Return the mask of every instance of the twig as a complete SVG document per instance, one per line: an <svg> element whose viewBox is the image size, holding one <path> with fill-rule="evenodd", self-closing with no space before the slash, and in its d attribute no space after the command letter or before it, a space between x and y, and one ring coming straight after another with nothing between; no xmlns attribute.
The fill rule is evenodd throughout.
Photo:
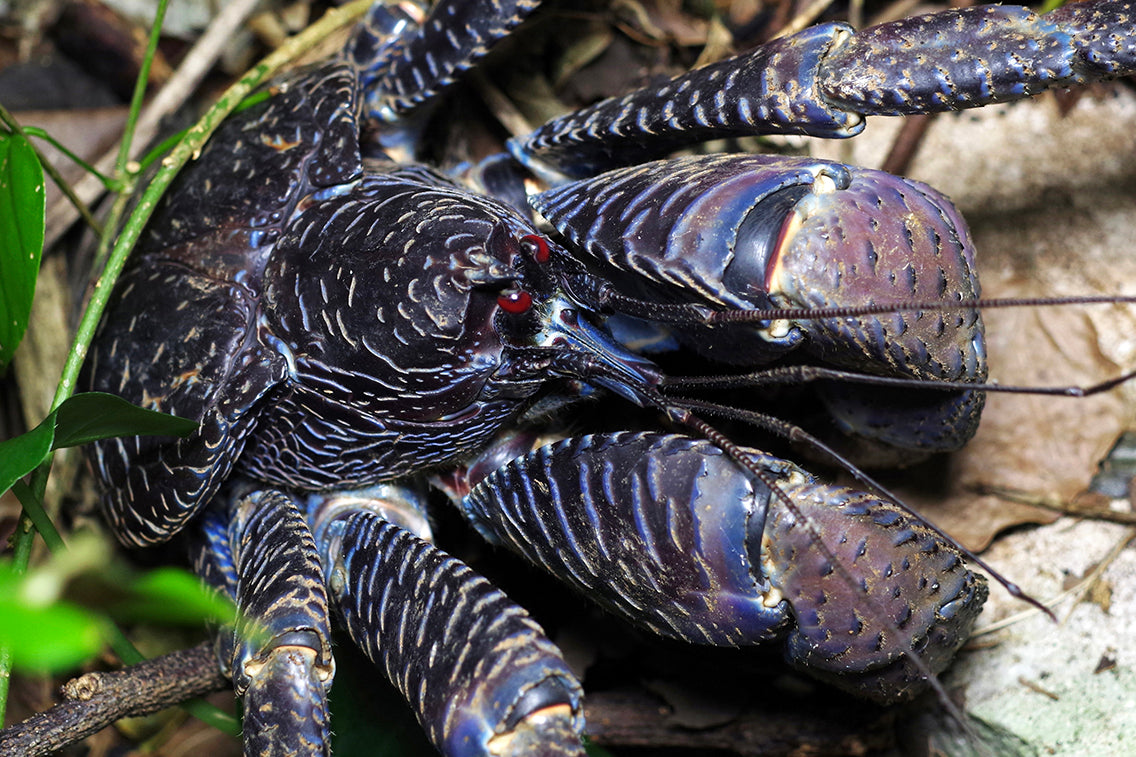
<svg viewBox="0 0 1136 757"><path fill-rule="evenodd" d="M46 160L42 152L35 143L27 138L33 134L33 129L22 127L7 110L0 106L0 119L8 128L12 132L21 135L32 149L44 172L51 178L65 198L72 203L74 209L96 233L102 234L101 226L91 213L90 209L77 197L69 184L63 177L59 169L50 161ZM54 143L55 147L73 160L82 163L80 159L59 143ZM50 137L41 133L37 135L52 141ZM100 176L100 182L105 185L105 178Z"/></svg>
<svg viewBox="0 0 1136 757"><path fill-rule="evenodd" d="M813 24L820 15L825 12L832 3L832 0L815 0L811 3L774 35L774 39L791 35L801 31Z"/></svg>
<svg viewBox="0 0 1136 757"><path fill-rule="evenodd" d="M1136 537L1136 528L1127 528L1124 535L1096 565L1089 572L1084 579L1075 588L1076 601L1072 603L1065 617L1066 622L1077 605L1086 598L1100 581L1106 569L1118 558L1120 554Z"/></svg>
<svg viewBox="0 0 1136 757"><path fill-rule="evenodd" d="M0 755L32 757L47 755L97 732L121 718L146 715L225 688L229 684L221 672L210 643L203 643L198 646L159 657L117 671L89 673L66 683L62 689L64 702L0 732Z"/></svg>
<svg viewBox="0 0 1136 757"><path fill-rule="evenodd" d="M887 713L869 706L849 703L819 704L820 711L796 711L774 705L775 715L752 703L741 712L716 725L694 728L685 726L669 713L669 706L637 688L612 691L590 693L585 703L585 715L589 740L601 746L645 749L652 752L669 749L688 750L692 753L725 752L746 757L789 757L806 754L815 757L831 757L869 753L892 745L891 719Z"/></svg>
<svg viewBox="0 0 1136 757"><path fill-rule="evenodd" d="M932 122L938 114L919 114L906 117L902 126L896 136L886 158L881 166L881 170L893 174L902 175L907 173L911 163L921 144L926 133Z"/></svg>
<svg viewBox="0 0 1136 757"><path fill-rule="evenodd" d="M1054 701L1060 701L1059 695L1042 687L1038 684L1025 678L1026 677L1020 676L1018 678L1018 683L1030 690L1043 695Z"/></svg>

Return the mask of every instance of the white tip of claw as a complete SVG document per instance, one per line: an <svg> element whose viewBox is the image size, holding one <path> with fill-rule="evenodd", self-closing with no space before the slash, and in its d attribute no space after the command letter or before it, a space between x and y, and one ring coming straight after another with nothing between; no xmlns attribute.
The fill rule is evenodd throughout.
<svg viewBox="0 0 1136 757"><path fill-rule="evenodd" d="M827 194L834 193L837 189L837 185L833 178L823 173L816 175L812 185L812 190L814 194Z"/></svg>
<svg viewBox="0 0 1136 757"><path fill-rule="evenodd" d="M509 731L493 736L487 744L487 754L497 757L520 757L533 754L538 746L542 755L562 755L566 757L584 757L576 730L576 717L572 707L565 702L541 708L528 714Z"/></svg>
<svg viewBox="0 0 1136 757"><path fill-rule="evenodd" d="M777 566L768 558L771 553L768 533L762 535L761 558L761 567L764 578L763 584L760 588L762 606L769 608L774 608L786 599L780 589L773 585L770 579L777 571Z"/></svg>
<svg viewBox="0 0 1136 757"><path fill-rule="evenodd" d="M770 322L769 326L765 331L771 338L780 340L785 338L789 335L792 325L790 321L781 319Z"/></svg>

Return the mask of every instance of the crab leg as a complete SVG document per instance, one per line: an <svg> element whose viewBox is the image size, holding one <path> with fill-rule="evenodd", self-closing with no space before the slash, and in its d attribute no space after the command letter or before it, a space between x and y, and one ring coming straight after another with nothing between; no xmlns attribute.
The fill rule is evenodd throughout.
<svg viewBox="0 0 1136 757"><path fill-rule="evenodd" d="M224 498L211 508L203 524L204 539L194 561L201 576L234 598L241 613L237 627L219 637L219 655L231 674L236 692L244 698L244 738L246 755L312 755L329 753L327 694L333 676L327 596L314 542L297 504L290 496L275 490L256 490Z"/></svg>
<svg viewBox="0 0 1136 757"><path fill-rule="evenodd" d="M1043 16L1016 6L984 6L959 9L883 24L857 33L846 24L828 22L768 43L750 53L694 70L664 85L613 98L552 121L508 146L516 158L550 181L589 176L606 169L659 157L677 148L714 138L763 134L799 134L833 138L850 137L863 129L864 116L921 113L969 108L1027 97L1047 89L1136 72L1136 8L1132 2L1098 1L1071 4Z"/></svg>
<svg viewBox="0 0 1136 757"><path fill-rule="evenodd" d="M917 692L923 675L906 657L917 653L931 672L941 671L965 639L986 595L985 580L966 569L959 554L932 530L895 507L868 494L821 483L795 466L754 450L749 453L793 507L707 442L673 435L621 433L568 439L536 450L487 475L462 501L463 511L487 539L506 546L575 587L620 616L664 636L702 644L744 646L784 636L789 659L813 675L880 701L894 701ZM909 544L900 559L896 544Z"/></svg>
<svg viewBox="0 0 1136 757"><path fill-rule="evenodd" d="M583 755L579 737L582 724L580 687L558 651L526 612L466 566L407 529L408 505L413 520L424 523L415 513L414 497L400 487L387 486L381 496L370 498L312 497L309 512L334 599L346 629L358 646L380 667L411 704L435 746L448 757L547 755Z"/></svg>
<svg viewBox="0 0 1136 757"><path fill-rule="evenodd" d="M372 116L389 123L394 123L435 96L483 57L494 43L508 35L542 0L440 0L431 7L430 14L420 25L398 6L376 4L356 33L352 43L351 55L362 67L361 80L367 93L366 106Z"/></svg>

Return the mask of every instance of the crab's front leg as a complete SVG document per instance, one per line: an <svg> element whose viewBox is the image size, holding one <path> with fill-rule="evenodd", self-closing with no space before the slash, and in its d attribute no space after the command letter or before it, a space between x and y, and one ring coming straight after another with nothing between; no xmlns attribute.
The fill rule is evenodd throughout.
<svg viewBox="0 0 1136 757"><path fill-rule="evenodd" d="M966 638L986 596L985 580L965 568L960 554L936 532L898 508L866 493L824 484L791 464L752 450L747 453L767 479L757 480L709 442L663 434L593 435L555 443L515 459L488 475L462 500L465 513L488 539L505 545L564 580L619 615L664 636L703 644L744 646L784 636L788 659L814 676L882 702L906 698L921 688L926 672L941 672Z"/></svg>
<svg viewBox="0 0 1136 757"><path fill-rule="evenodd" d="M483 57L494 43L506 36L540 4L541 0L440 0L432 3L428 18L416 18L397 4L376 3L352 39L348 54L362 65L362 84L367 93L366 106L373 116L385 122L396 122L434 97Z"/></svg>
<svg viewBox="0 0 1136 757"><path fill-rule="evenodd" d="M212 503L199 527L200 538L194 544L194 563L199 576L234 599L240 612L237 627L218 631L218 656L231 677L237 694L244 698L243 735L246 755L303 755L330 754L327 699L334 671L324 575L311 533L294 498L280 491L238 485Z"/></svg>
<svg viewBox="0 0 1136 757"><path fill-rule="evenodd" d="M447 757L520 756L539 748L542 754L579 755L582 724L581 689L557 650L524 611L463 564L432 546L417 491L386 484L359 491L310 495L302 506L290 493L237 484L207 510L196 545L195 561L198 574L236 600L241 615L237 627L219 632L218 653L244 703L245 755L314 755L330 753L327 699L333 673L328 616L329 594L349 634L404 695L438 749Z"/></svg>
<svg viewBox="0 0 1136 757"><path fill-rule="evenodd" d="M969 108L1028 97L1049 88L1067 86L1136 72L1136 5L1129 1L1098 0L1072 3L1042 16L1018 6L982 6L953 10L886 23L857 33L847 24L826 23L768 43L750 53L694 70L664 85L613 98L555 120L510 144L511 153L549 181L577 178L658 157L683 146L715 138L761 134L798 134L834 138L849 137L862 130L865 116L922 113Z"/></svg>
<svg viewBox="0 0 1136 757"><path fill-rule="evenodd" d="M527 613L464 564L428 543L428 529L416 491L384 484L360 493L312 496L309 500L309 516L326 570L330 592L348 634L406 698L436 747L447 757L519 757L527 755L581 755L582 690L561 655Z"/></svg>

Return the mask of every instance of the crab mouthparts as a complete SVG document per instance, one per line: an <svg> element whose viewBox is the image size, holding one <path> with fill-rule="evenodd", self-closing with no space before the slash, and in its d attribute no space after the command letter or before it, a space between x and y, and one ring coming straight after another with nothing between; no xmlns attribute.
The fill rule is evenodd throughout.
<svg viewBox="0 0 1136 757"><path fill-rule="evenodd" d="M656 406L656 388L662 383L663 375L655 363L627 349L604 329L595 325L582 313L580 308L566 301L555 306L548 321L546 343L564 349L566 354L572 356L570 373L593 386L606 389L642 407Z"/></svg>

